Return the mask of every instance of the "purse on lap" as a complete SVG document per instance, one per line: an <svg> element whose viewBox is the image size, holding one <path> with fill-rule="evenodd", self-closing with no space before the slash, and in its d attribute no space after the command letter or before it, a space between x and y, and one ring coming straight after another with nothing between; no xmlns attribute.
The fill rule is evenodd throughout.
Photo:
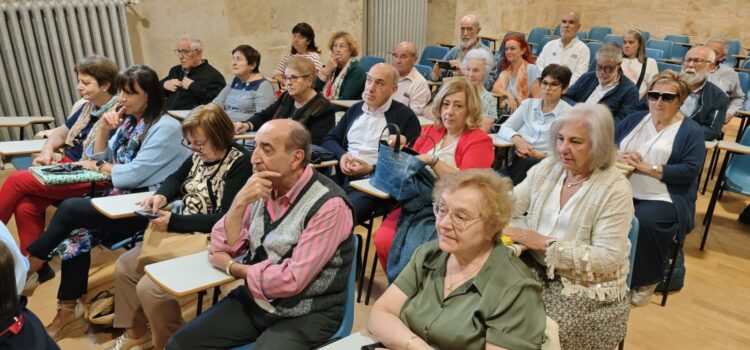
<svg viewBox="0 0 750 350"><path fill-rule="evenodd" d="M401 133L399 128L396 124L390 123L382 131L378 151L378 158L373 177L370 179L370 183L378 189L386 193L391 197L399 201L406 200L417 196L423 187L418 184L422 183L434 184L434 177L426 167L427 164L416 157L420 154L413 149L406 147L401 148ZM396 136L394 147L389 146L387 141L382 139L386 130L389 130L390 134ZM433 154L436 147L433 146Z"/></svg>

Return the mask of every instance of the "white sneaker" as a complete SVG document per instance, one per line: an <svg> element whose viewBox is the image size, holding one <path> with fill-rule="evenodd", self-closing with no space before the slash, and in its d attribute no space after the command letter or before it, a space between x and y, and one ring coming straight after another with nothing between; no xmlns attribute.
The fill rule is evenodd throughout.
<svg viewBox="0 0 750 350"><path fill-rule="evenodd" d="M150 330L144 336L138 339L131 339L127 337L125 333L118 337L114 346L108 349L111 350L144 350L153 348Z"/></svg>
<svg viewBox="0 0 750 350"><path fill-rule="evenodd" d="M27 297L31 297L33 294L35 290L39 285L39 276L37 272L33 273L27 277L22 294Z"/></svg>
<svg viewBox="0 0 750 350"><path fill-rule="evenodd" d="M630 302L633 306L640 307L648 305L650 301L652 296L656 290L657 284L650 285L644 286L634 288L631 292Z"/></svg>

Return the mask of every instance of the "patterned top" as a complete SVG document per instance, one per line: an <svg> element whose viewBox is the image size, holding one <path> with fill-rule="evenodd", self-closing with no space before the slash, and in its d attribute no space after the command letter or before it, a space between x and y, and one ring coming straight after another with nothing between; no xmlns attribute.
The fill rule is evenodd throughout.
<svg viewBox="0 0 750 350"><path fill-rule="evenodd" d="M287 64L291 58L297 56L306 58L310 60L314 63L316 71L314 74L317 76L318 72L321 72L322 66L320 59L320 55L316 52L310 52L303 54L293 54L290 52L283 56L272 73L271 77L278 75L283 75Z"/></svg>
<svg viewBox="0 0 750 350"><path fill-rule="evenodd" d="M199 156L195 154L193 156L193 165L188 175L183 184L183 193L186 193L182 198L184 206L182 214L208 214L218 209L218 205L224 196L224 183L225 175L229 172L235 161L243 156L242 152L235 148L231 148L225 157L219 162L210 164L200 161Z"/></svg>
<svg viewBox="0 0 750 350"><path fill-rule="evenodd" d="M263 110L269 106L274 102L274 90L269 81L264 78L247 82L243 82L239 78L235 77L233 81L222 90L213 102L223 107L232 121L235 122L246 120L258 112Z"/></svg>
<svg viewBox="0 0 750 350"><path fill-rule="evenodd" d="M494 96L488 91L484 89L480 89L480 96L482 104L483 118L490 118L497 119L497 100L495 96Z"/></svg>

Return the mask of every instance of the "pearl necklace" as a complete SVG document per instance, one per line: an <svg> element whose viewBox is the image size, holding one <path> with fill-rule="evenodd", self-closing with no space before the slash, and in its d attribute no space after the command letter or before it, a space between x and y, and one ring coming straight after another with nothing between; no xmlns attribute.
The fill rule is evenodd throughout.
<svg viewBox="0 0 750 350"><path fill-rule="evenodd" d="M574 186L580 185L581 184L587 180L588 180L588 177L585 178L577 182L570 182L565 185L567 187L565 188L570 188ZM566 181L568 181L567 174L565 180Z"/></svg>

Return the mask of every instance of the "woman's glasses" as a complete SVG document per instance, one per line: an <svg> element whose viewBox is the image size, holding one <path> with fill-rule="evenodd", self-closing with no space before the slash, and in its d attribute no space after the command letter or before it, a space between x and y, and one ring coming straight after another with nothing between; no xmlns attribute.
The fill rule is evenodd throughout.
<svg viewBox="0 0 750 350"><path fill-rule="evenodd" d="M480 219L479 217L475 218L469 218L467 214L460 212L454 212L449 209L444 205L433 203L433 211L437 219L440 220L448 215L452 225L457 231L462 231L466 229L470 224Z"/></svg>
<svg viewBox="0 0 750 350"><path fill-rule="evenodd" d="M665 102L672 102L678 96L674 93L661 93L653 91L648 91L647 96L648 100L652 101L656 101L660 98Z"/></svg>

